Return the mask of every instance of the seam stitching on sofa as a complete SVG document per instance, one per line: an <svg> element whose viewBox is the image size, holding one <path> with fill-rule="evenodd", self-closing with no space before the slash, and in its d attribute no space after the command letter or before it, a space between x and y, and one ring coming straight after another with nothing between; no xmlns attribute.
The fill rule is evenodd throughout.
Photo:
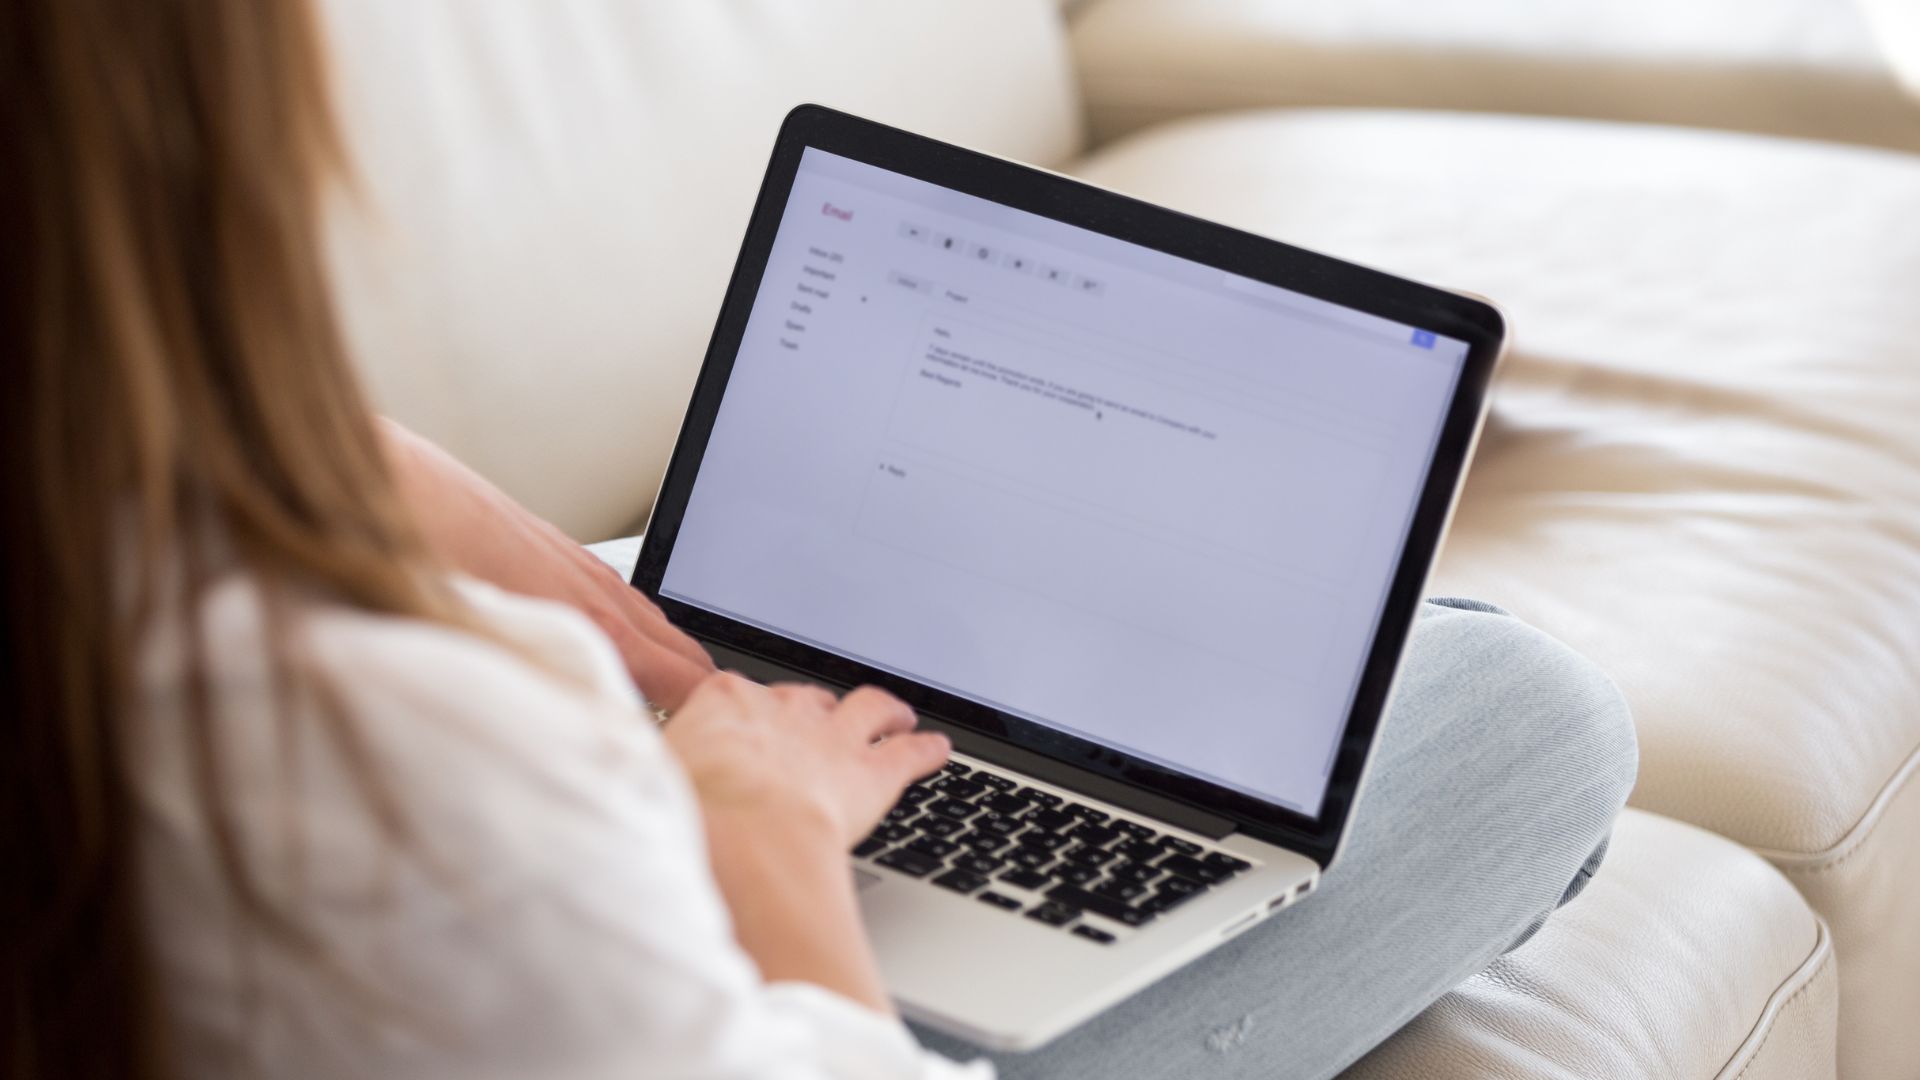
<svg viewBox="0 0 1920 1080"><path fill-rule="evenodd" d="M1775 1007L1771 1001L1764 1008L1759 1022L1767 1025L1758 1042L1731 1080L1741 1080L1761 1057L1773 1034L1780 1026L1779 1021L1798 999L1817 984L1822 974L1833 965L1837 954L1831 946L1830 934L1824 922L1816 917L1820 935L1815 946L1815 953L1825 952L1820 960L1806 975L1801 985ZM1741 1048L1736 1048L1733 1058L1729 1059L1728 1067L1741 1056ZM1752 1038L1751 1032L1747 1040L1743 1040L1742 1047ZM1719 1075L1724 1076L1725 1065Z"/></svg>
<svg viewBox="0 0 1920 1080"><path fill-rule="evenodd" d="M1818 873L1837 868L1846 862L1861 849L1887 815L1888 809L1916 775L1920 775L1920 747L1916 747L1896 770L1883 789L1870 804L1865 814L1839 843L1823 851L1806 853L1759 847L1750 848L1789 875Z"/></svg>
<svg viewBox="0 0 1920 1080"><path fill-rule="evenodd" d="M1816 984L1820 976L1831 965L1833 954L1829 952L1828 957L1820 963L1806 983L1782 1002L1779 1011L1775 1013L1773 1018L1761 1040L1733 1080L1742 1080L1755 1063L1759 1061L1774 1032L1780 1028L1779 1020L1796 1001Z"/></svg>

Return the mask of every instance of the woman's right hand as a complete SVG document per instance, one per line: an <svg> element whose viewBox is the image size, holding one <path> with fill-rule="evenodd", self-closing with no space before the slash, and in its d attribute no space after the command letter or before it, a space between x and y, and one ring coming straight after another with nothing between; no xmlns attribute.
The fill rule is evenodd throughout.
<svg viewBox="0 0 1920 1080"><path fill-rule="evenodd" d="M758 685L724 672L699 683L665 728L665 738L687 773L700 803L714 878L731 915L737 939L767 981L800 980L817 984L884 1014L892 1010L863 928L846 857L849 849L877 824L908 783L941 767L951 747L943 735L913 732L915 717L906 704L876 688L857 689L842 699L816 687Z"/></svg>
<svg viewBox="0 0 1920 1080"><path fill-rule="evenodd" d="M800 685L761 686L732 673L718 673L700 682L666 727L664 736L691 780L710 828L753 827L799 840L828 839L842 852L854 845L876 825L909 782L938 770L951 748L944 735L913 732L917 718L906 704L876 687L860 688L839 699L822 688Z"/></svg>

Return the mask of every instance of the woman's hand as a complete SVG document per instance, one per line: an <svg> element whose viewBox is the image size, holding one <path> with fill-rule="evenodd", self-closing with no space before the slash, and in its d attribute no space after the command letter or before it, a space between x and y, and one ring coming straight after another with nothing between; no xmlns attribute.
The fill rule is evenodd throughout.
<svg viewBox="0 0 1920 1080"><path fill-rule="evenodd" d="M714 672L712 660L695 641L669 623L660 609L592 554L436 446L388 420L382 426L386 449L402 491L434 551L454 568L510 591L565 603L585 613L611 638L644 696L656 707L677 711L697 684Z"/></svg>
<svg viewBox="0 0 1920 1080"><path fill-rule="evenodd" d="M878 688L861 688L840 699L818 687L795 685L764 687L732 674L720 674L701 682L664 731L693 784L711 829L738 827L784 834L801 841L821 840L843 854L877 824L910 781L938 770L951 748L943 735L913 732L916 719L910 707Z"/></svg>
<svg viewBox="0 0 1920 1080"><path fill-rule="evenodd" d="M846 851L878 822L908 782L939 769L950 750L945 736L913 732L914 716L907 706L878 689L860 689L839 700L824 690L799 686L761 687L729 673L703 681L665 730L665 738L686 769L701 805L714 877L732 916L737 939L767 981L809 981L885 1014L892 1010L861 921Z"/></svg>

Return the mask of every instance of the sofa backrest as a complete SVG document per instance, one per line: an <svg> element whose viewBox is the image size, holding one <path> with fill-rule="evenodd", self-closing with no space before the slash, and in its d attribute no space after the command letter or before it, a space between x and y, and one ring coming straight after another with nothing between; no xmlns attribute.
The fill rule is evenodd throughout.
<svg viewBox="0 0 1920 1080"><path fill-rule="evenodd" d="M322 0L339 104L357 176L331 216L331 269L348 337L380 408L431 437L581 539L597 539L633 527L648 508L691 387L778 122L791 105L812 100L1011 157L1054 165L1079 148L1079 113L1057 5L1046 0L907 3L896 0Z"/></svg>
<svg viewBox="0 0 1920 1080"><path fill-rule="evenodd" d="M1920 98L1920 6L1909 0L1861 0L1860 5L1875 33L1877 41L1902 84L1913 97Z"/></svg>

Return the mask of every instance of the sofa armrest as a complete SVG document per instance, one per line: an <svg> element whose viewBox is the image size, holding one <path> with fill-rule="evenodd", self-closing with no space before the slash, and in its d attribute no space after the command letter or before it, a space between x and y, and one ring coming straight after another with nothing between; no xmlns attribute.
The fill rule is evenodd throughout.
<svg viewBox="0 0 1920 1080"><path fill-rule="evenodd" d="M1557 914L1535 938L1453 991L1344 1074L1343 1080L1526 1080L1542 1077L1697 1078L1739 1077L1743 1080L1816 1080L1835 1077L1838 986L1831 937L1786 880L1757 856L1714 834L1651 814L1629 810L1617 824L1613 850L1589 889Z"/></svg>

